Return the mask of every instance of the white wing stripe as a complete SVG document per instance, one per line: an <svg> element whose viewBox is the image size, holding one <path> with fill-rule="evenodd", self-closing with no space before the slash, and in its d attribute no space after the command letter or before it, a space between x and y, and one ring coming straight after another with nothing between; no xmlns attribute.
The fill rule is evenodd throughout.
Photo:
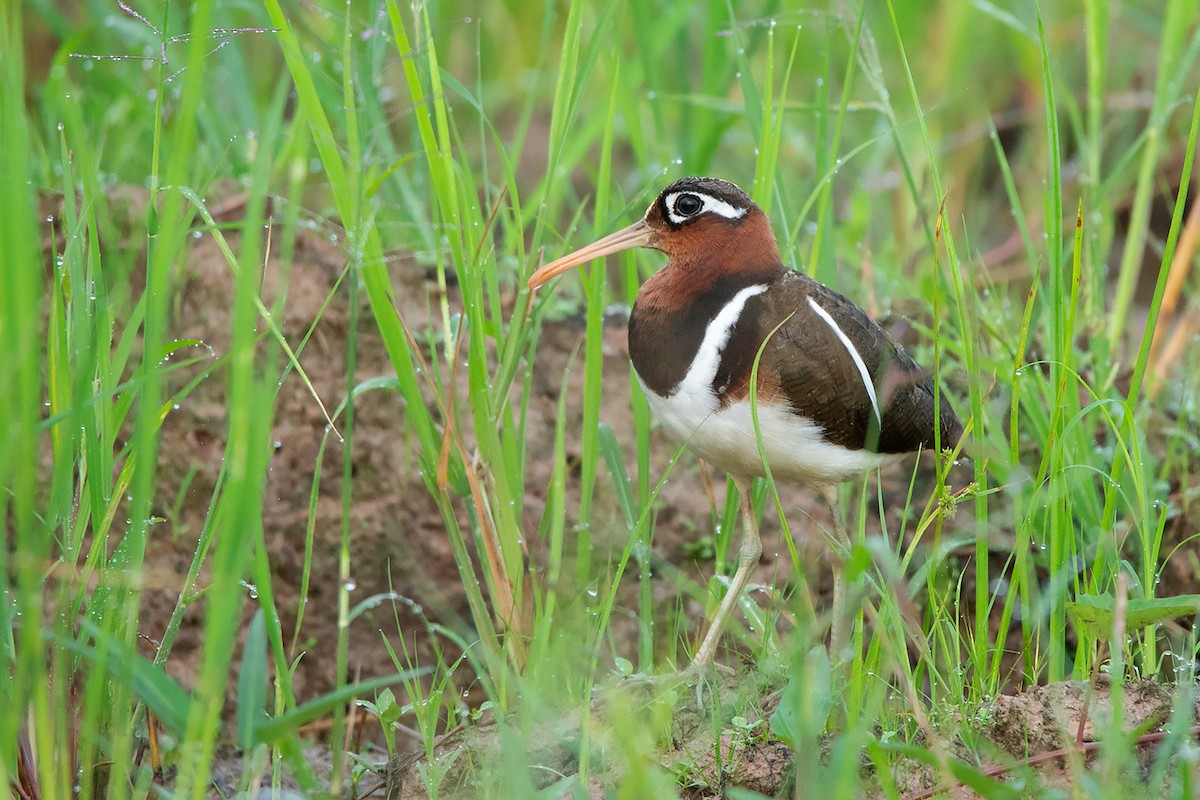
<svg viewBox="0 0 1200 800"><path fill-rule="evenodd" d="M830 327L846 349L858 370L868 395L877 420L881 423L881 413L873 382L865 363L847 335L841 329L829 313L810 297L807 297L808 303L813 309Z"/></svg>

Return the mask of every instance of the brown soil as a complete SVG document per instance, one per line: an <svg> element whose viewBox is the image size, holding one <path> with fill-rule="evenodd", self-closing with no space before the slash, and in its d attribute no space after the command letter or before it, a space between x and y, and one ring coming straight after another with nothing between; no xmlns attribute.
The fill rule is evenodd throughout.
<svg viewBox="0 0 1200 800"><path fill-rule="evenodd" d="M1013 696L1002 696L980 709L974 721L950 720L939 726L933 752L962 761L995 780L1019 780L1029 796L1040 796L1051 789L1068 790L1077 786L1076 769L1092 764L1101 738L1112 733L1113 705L1109 681L1102 677L1094 682L1074 681L1037 687ZM760 734L747 736L730 732L728 704L719 704L720 758L713 748L714 722L696 711L694 696L686 690L676 707L668 744L650 756L679 780L685 800L725 797L729 788L748 789L767 796L806 796L795 786L794 748L765 734L767 723L777 704L777 694L767 695L763 703L737 704L742 710L760 705L760 714L746 719ZM498 764L502 737L494 718L455 730L440 738L434 756L453 764L440 787L439 797L475 797L471 774L482 764ZM1153 762L1155 737L1171 716L1174 690L1145 680L1124 685L1120 731L1140 735L1133 755L1147 778ZM578 717L570 715L534 729L525 752L526 763L539 765L544 776L538 789L578 773L578 758L564 742L578 741ZM918 761L899 759L890 776L905 798L945 797L962 800L979 797L948 774ZM390 800L424 800L426 795L417 769L425 760L416 756L394 760L383 773L381 793ZM624 767L600 757L589 782L589 797L605 798ZM725 678L708 689L725 697L746 693L747 676ZM611 710L603 694L592 703L592 720L602 719ZM864 755L863 776L865 786L872 786L873 778ZM888 796L878 788L866 797ZM516 726L510 726L507 738L512 742Z"/></svg>
<svg viewBox="0 0 1200 800"><path fill-rule="evenodd" d="M395 392L373 391L358 396L355 407L350 536L352 603L392 590L412 600L432 621L451 622L466 618L467 609L458 572L438 509L420 477L400 398ZM144 595L141 630L153 639L161 635L173 609L210 505L226 443L224 370L218 369L177 405L163 425L160 453L159 523L147 557L147 572L155 576ZM300 604L310 499L319 449L327 435L325 414L299 376L292 370L275 396L273 437L276 448L267 480L263 520L272 568L273 589L285 632L291 632ZM346 395L346 350L351 316L344 287L329 299L346 261L336 244L315 233L301 231L286 279L287 298L279 323L293 347L317 323L299 359L325 407L332 411ZM303 653L293 687L302 702L335 686L336 600L342 521L343 445L328 437L315 508L310 583L298 648ZM182 275L182 286L171 328L171 338L200 340L218 356L228 352L233 276L214 240L205 234L195 241ZM545 324L538 346L528 421L527 483L532 493L547 485L552 467L553 433L563 375L585 334L579 318ZM681 566L689 577L703 582L713 565L692 561L687 545L710 533L711 502L701 466L691 459L677 467L658 497L654 550L656 558ZM627 452L633 452L628 363L623 320L606 328L603 420L615 430ZM380 635L396 636L391 603L360 616L350 628L350 677L367 677L396 671ZM407 260L396 260L391 270L399 312L415 332L427 324L427 298L438 291L423 268ZM202 644L203 600L189 608L166 668L186 685L191 684ZM592 527L593 547L620 549L627 536L609 479L601 468ZM364 297L358 316L357 381L394 374ZM777 520L768 512L763 527L765 553L757 580L779 583L789 570ZM823 538L804 513L796 513L791 524L808 563L823 559ZM828 511L806 490L783 486L784 503L827 524ZM424 619L401 606L400 626L416 654L429 652ZM568 462L577 464L581 407L567 400ZM273 259L264 278L264 301L270 307L280 289L280 265ZM541 496L529 496L525 508L525 527L535 531L545 507ZM674 447L659 439L653 455L652 480L662 475ZM569 373L570 398L580 397L583 378L581 364ZM657 579L654 591L665 599L679 593L673 580ZM173 376L175 389L184 386L199 367ZM712 471L717 502L723 500L723 476ZM687 611L699 623L703 611L694 603ZM567 506L578 505L578 484L574 484ZM823 570L809 579L827 579Z"/></svg>
<svg viewBox="0 0 1200 800"><path fill-rule="evenodd" d="M342 534L342 445L332 436L327 443L313 515L309 508L318 453L327 434L324 414L295 371L290 372L274 397L265 394L260 401L274 404L276 450L267 480L263 520L272 569L272 587L286 636L291 632L302 604L305 610L296 651L304 653L295 672L294 689L301 702L334 688L339 550ZM392 590L409 599L430 619L453 623L467 618L465 599L442 519L419 474L401 400L394 392L374 391L358 396L355 407L350 534L352 603ZM141 619L142 634L161 637L175 605L209 508L226 443L224 371L218 368L165 418L159 455L160 493L155 513L167 521L153 527ZM331 237L308 231L300 233L287 273L274 257L264 277L264 300L269 307L280 290L288 292L279 321L293 347L316 324L299 359L325 406L332 411L345 396L347 344L352 316L344 286L333 294L346 259ZM713 564L695 561L691 545L709 533L713 499L706 488L711 477L718 503L723 499L723 478L686 457L657 498L655 558L680 566L687 577L703 582ZM228 351L233 275L210 235L196 239L184 267L171 330L172 338L201 340L218 356ZM535 493L548 484L562 376L585 333L579 318L545 323L538 347L528 418L527 486ZM710 796L711 787L739 784L771 795L786 777L791 754L781 743L764 740L736 747L727 735L721 742L738 774L713 774L712 747L701 742L693 763L698 779L692 797ZM1051 693L1077 690L1055 687L1030 695L996 701L994 742L1013 756L1063 745L1053 731L1072 730L1077 717L1043 716L1019 703L1057 704ZM606 328L603 420L614 429L627 452L633 452L627 348L622 320ZM398 636L391 603L356 618L349 631L349 679L396 671L382 637ZM820 526L828 523L828 512L808 490L780 486L804 563L819 564L807 578L827 590L829 583ZM427 326L427 299L437 291L422 266L399 257L390 266L399 311L414 331ZM185 687L193 681L203 645L204 602L189 607L166 667ZM394 374L365 300L358 312L356 381ZM620 547L625 537L612 486L602 468L592 525L595 547ZM764 555L754 581L779 585L789 579L789 562L776 517L768 511L763 522ZM578 463L582 368L569 371L566 430L569 462ZM398 623L410 649L429 664L426 620L401 604ZM650 478L657 482L675 448L660 437L654 441ZM677 737L678 751L663 758L685 758L690 739L712 733L697 720ZM525 529L535 531L545 506L540 495L525 498ZM668 603L679 600L676 579L655 578L654 594ZM314 525L308 597L301 596L308 525ZM906 470L885 476L885 494L893 482L901 499L908 489ZM703 609L691 601L684 608L698 631ZM578 482L569 487L567 509L578 507ZM392 765L393 789L401 786L402 765ZM174 376L176 389L190 380L195 371ZM930 777L913 768L914 787ZM927 482L915 488L917 498L929 494ZM468 735L485 741L486 726ZM413 781L405 781L403 796L412 796ZM569 775L569 758L555 768ZM460 303L452 288L451 308ZM247 620L256 604L246 603Z"/></svg>

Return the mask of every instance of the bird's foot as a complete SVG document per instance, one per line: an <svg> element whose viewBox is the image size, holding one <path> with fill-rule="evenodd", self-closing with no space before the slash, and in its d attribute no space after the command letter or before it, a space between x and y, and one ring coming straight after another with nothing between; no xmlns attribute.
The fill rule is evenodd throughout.
<svg viewBox="0 0 1200 800"><path fill-rule="evenodd" d="M736 670L727 665L710 661L703 662L695 658L687 668L676 674L683 682L690 683L715 676L732 677L736 675Z"/></svg>
<svg viewBox="0 0 1200 800"><path fill-rule="evenodd" d="M645 686L665 690L675 689L682 686L695 687L697 710L704 708L704 695L706 689L713 690L737 675L736 670L727 665L708 661L693 660L691 664L683 670L656 675L641 674L629 676L629 680Z"/></svg>
<svg viewBox="0 0 1200 800"><path fill-rule="evenodd" d="M649 687L672 688L683 685L690 686L706 681L722 678L730 678L737 674L733 668L723 664L714 664L700 665L693 662L686 669L656 674L641 672L628 675L624 677L624 682L628 685Z"/></svg>

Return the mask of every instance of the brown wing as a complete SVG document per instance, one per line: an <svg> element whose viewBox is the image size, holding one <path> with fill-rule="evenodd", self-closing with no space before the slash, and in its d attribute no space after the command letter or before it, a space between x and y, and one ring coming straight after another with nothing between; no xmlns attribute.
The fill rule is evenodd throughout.
<svg viewBox="0 0 1200 800"><path fill-rule="evenodd" d="M727 364L744 373L744 380L718 374L716 383L724 382L736 394L745 394L751 366L759 345L782 320L787 320L767 342L759 369L759 393L762 400L786 400L794 412L821 425L828 440L851 449L866 449L886 453L908 452L934 445L934 387L931 377L871 319L847 298L802 274L789 270L765 293L750 299L726 347ZM810 303L810 299L825 312L858 353L871 379L883 420L877 417L860 370L838 333ZM940 411L942 447L952 446L961 434L961 425L943 394Z"/></svg>

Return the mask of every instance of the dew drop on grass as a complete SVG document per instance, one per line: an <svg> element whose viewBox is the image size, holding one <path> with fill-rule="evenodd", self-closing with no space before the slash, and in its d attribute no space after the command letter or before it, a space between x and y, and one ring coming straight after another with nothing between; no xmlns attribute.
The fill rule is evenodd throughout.
<svg viewBox="0 0 1200 800"><path fill-rule="evenodd" d="M343 584L344 588L347 592L352 592L356 590L357 586L356 582L352 577Z"/></svg>

